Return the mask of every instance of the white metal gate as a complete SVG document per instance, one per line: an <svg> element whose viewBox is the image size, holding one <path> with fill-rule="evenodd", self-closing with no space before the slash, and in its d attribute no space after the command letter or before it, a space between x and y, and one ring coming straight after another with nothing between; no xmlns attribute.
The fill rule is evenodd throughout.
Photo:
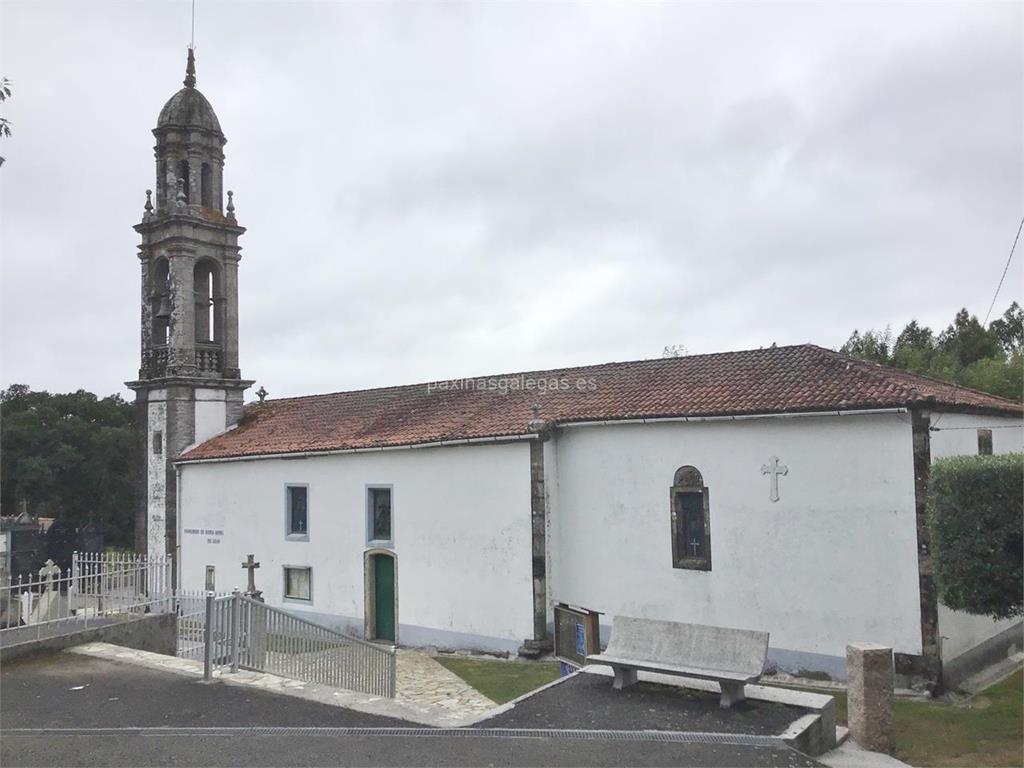
<svg viewBox="0 0 1024 768"><path fill-rule="evenodd" d="M266 672L309 682L319 683L385 697L395 697L396 653L394 646L384 646L348 636L247 597L236 591L227 595L208 593L178 593L178 656L204 660L204 678L210 679L216 667L231 672L243 669Z"/></svg>

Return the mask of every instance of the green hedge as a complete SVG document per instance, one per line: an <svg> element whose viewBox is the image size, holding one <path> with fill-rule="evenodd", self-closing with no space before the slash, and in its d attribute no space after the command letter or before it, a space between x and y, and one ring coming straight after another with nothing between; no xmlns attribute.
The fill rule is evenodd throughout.
<svg viewBox="0 0 1024 768"><path fill-rule="evenodd" d="M1022 615L1024 536L1024 453L995 456L962 456L938 460L932 467L928 498L928 518L935 575L941 602L951 608L994 618L1005 618Z"/></svg>

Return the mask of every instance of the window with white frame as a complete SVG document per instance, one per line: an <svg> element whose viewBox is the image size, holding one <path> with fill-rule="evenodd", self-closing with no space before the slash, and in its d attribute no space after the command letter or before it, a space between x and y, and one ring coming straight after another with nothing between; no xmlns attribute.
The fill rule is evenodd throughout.
<svg viewBox="0 0 1024 768"><path fill-rule="evenodd" d="M292 600L296 600L311 601L311 567L284 566L284 598Z"/></svg>
<svg viewBox="0 0 1024 768"><path fill-rule="evenodd" d="M288 485L286 489L286 534L289 538L298 539L308 539L309 531L308 500L308 486L302 485Z"/></svg>

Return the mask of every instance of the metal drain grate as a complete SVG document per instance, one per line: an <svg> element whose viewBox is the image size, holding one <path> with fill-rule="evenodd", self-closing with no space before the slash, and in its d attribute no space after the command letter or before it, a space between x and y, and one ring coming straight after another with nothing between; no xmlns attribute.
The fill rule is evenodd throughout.
<svg viewBox="0 0 1024 768"><path fill-rule="evenodd" d="M2 734L9 736L114 736L122 735L153 736L251 736L255 735L352 736L418 738L466 738L592 740L690 743L774 747L785 746L784 740L776 736L741 734L663 731L518 729L502 728L360 727L257 727L154 727L3 729Z"/></svg>

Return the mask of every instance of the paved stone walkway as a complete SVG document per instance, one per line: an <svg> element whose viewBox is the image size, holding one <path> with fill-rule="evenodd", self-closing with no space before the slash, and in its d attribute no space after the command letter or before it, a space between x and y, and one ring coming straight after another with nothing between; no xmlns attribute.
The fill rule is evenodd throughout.
<svg viewBox="0 0 1024 768"><path fill-rule="evenodd" d="M496 707L496 703L485 696L426 654L400 648L397 652L396 696L401 701L442 710L446 719L462 721L470 718L474 719Z"/></svg>
<svg viewBox="0 0 1024 768"><path fill-rule="evenodd" d="M389 699L287 678L271 674L240 670L235 673L215 670L214 678L230 685L247 686L373 714L396 718L438 727L457 727L473 723L498 706L425 654L410 650L399 649L396 676L396 699ZM168 656L104 643L90 643L73 648L68 652L107 659L199 677L203 674L203 661Z"/></svg>

